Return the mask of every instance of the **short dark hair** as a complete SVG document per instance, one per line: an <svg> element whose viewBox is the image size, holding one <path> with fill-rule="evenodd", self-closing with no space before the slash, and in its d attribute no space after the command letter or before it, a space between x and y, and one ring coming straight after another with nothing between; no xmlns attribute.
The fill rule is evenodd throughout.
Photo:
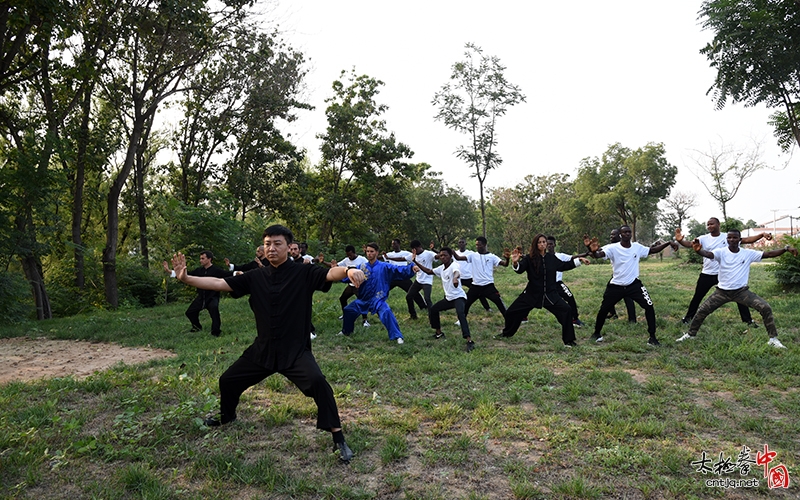
<svg viewBox="0 0 800 500"><path fill-rule="evenodd" d="M445 247L447 246L443 247L439 250L448 253L452 258L454 254L454 251L449 247Z"/></svg>
<svg viewBox="0 0 800 500"><path fill-rule="evenodd" d="M392 243L398 242L396 243L400 244L401 244L401 243L400 239L396 238L394 238L393 240L392 238Z"/></svg>
<svg viewBox="0 0 800 500"><path fill-rule="evenodd" d="M556 238L554 236L550 235L548 235L547 237L546 235L546 240L551 241L554 243L556 242Z"/></svg>
<svg viewBox="0 0 800 500"><path fill-rule="evenodd" d="M710 217L709 220L714 220L719 224L720 224L720 220L716 217Z"/></svg>
<svg viewBox="0 0 800 500"><path fill-rule="evenodd" d="M347 245L345 248L345 252L355 252L355 247L352 245Z"/></svg>
<svg viewBox="0 0 800 500"><path fill-rule="evenodd" d="M279 224L275 224L266 228L263 233L262 240L268 236L284 236L287 244L292 243L293 241L293 234L290 229L285 226Z"/></svg>
<svg viewBox="0 0 800 500"><path fill-rule="evenodd" d="M421 246L421 242L420 241L415 239L410 242L410 247L413 248L417 248Z"/></svg>
<svg viewBox="0 0 800 500"><path fill-rule="evenodd" d="M379 245L375 242L370 242L366 244L366 246L372 248L377 251L379 251Z"/></svg>
<svg viewBox="0 0 800 500"><path fill-rule="evenodd" d="M488 243L486 238L482 236L480 236L476 238L476 241L479 241L483 243L483 244L487 244Z"/></svg>
<svg viewBox="0 0 800 500"><path fill-rule="evenodd" d="M204 250L200 252L200 256L205 255L208 259L213 261L214 256L212 251L208 250Z"/></svg>
<svg viewBox="0 0 800 500"><path fill-rule="evenodd" d="M741 231L738 229L728 229L727 232L733 232L738 233L741 238Z"/></svg>

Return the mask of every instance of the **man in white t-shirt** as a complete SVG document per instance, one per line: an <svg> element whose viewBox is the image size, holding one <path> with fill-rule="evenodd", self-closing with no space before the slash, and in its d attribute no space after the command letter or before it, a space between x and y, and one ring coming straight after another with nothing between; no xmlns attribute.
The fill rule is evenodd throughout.
<svg viewBox="0 0 800 500"><path fill-rule="evenodd" d="M410 319L415 320L418 318L414 303L419 301L420 291L424 294L425 309L429 310L431 302L431 296L433 276L424 272L420 269L416 274L416 279L406 294L406 300L409 313ZM409 262L431 269L437 257L436 251L428 250L424 250L419 240L411 240L410 245L412 255L409 259Z"/></svg>
<svg viewBox="0 0 800 500"><path fill-rule="evenodd" d="M689 304L687 312L681 322L688 325L691 321L703 299L712 288L718 284L719 263L712 259L703 259L702 269L697 281L694 294ZM708 233L697 238L701 244L703 249L710 252L727 247L727 238L720 230L720 220L713 216L707 222L706 226ZM752 328L757 328L758 324L753 321L749 308L741 304L737 304L741 320ZM769 240L773 239L771 234L762 232L758 235L741 238L742 243L754 243L763 237ZM678 243L687 248L692 248L692 243L684 238L680 227L675 232L675 238Z"/></svg>
<svg viewBox="0 0 800 500"><path fill-rule="evenodd" d="M405 266L409 265L412 253L401 249L401 243L399 239L393 239L391 243L392 247L392 251L382 253L383 260L390 264L397 266ZM389 290L397 287L401 288L404 292L408 293L413 283L410 278L405 278L392 281ZM418 294L414 298L415 304L422 310L428 307L422 296Z"/></svg>
<svg viewBox="0 0 800 500"><path fill-rule="evenodd" d="M460 265L453 260L454 252L448 247L444 247L440 250L438 258L443 264L434 269L421 265L417 259L413 261L421 271L431 276L435 275L441 278L445 295L443 299L432 305L429 311L429 319L431 327L435 330L434 339L444 338L444 334L441 329L440 312L444 310L455 309L462 332L462 336L467 342L466 349L469 353L476 346L471 336L465 312L466 300L466 295L461 284L460 275Z"/></svg>
<svg viewBox="0 0 800 500"><path fill-rule="evenodd" d="M471 288L473 283L471 265L466 261L460 261L459 265L461 276L461 285L467 289ZM459 238L457 248L454 252L454 255L459 256L467 256L475 252L466 248L466 238ZM481 304L487 312L491 311L489 304L485 297L481 297L479 298Z"/></svg>
<svg viewBox="0 0 800 500"><path fill-rule="evenodd" d="M477 252L464 256L453 255L457 261L465 261L471 265L473 282L467 294L467 300L464 314L468 314L471 306L479 298L484 297L493 302L501 313L505 317L506 308L498 291L494 284L494 269L499 266L507 267L510 256L510 251L505 251L503 259L489 252L487 239L481 235L476 240L476 246Z"/></svg>
<svg viewBox="0 0 800 500"><path fill-rule="evenodd" d="M766 301L751 291L748 286L750 265L753 262L759 262L764 258L770 258L779 256L788 251L794 255L798 256L798 250L788 245L781 249L762 252L744 248L740 248L741 235L739 230L729 230L726 237L727 247L709 252L703 248L699 238L692 241L692 248L699 254L707 259L712 259L719 264L718 275L718 284L716 290L700 306L693 318L688 332L675 341L681 342L694 338L706 317L721 306L729 302L735 302L756 310L761 314L764 325L770 337L768 345L778 348L786 348L777 338L778 334L771 307Z"/></svg>
<svg viewBox="0 0 800 500"><path fill-rule="evenodd" d="M612 266L612 278L606 287L600 309L596 318L594 333L591 338L596 342L602 342L604 338L601 333L603 326L608 315L614 308L615 304L626 297L630 297L644 309L647 323L649 336L648 345L653 346L661 345L656 337L656 319L654 306L647 290L639 278L639 261L663 250L669 245L676 249L678 245L673 242L666 242L660 245L649 247L631 241L632 231L630 227L626 225L619 229L620 242L607 245L600 249L596 238L589 240L588 236L583 237L592 257L610 259Z"/></svg>

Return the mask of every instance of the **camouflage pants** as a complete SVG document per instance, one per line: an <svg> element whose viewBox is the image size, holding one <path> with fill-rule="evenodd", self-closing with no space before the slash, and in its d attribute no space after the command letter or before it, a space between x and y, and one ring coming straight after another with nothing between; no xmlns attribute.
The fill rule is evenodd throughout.
<svg viewBox="0 0 800 500"><path fill-rule="evenodd" d="M735 302L756 310L761 314L764 326L770 337L777 337L777 332L771 307L765 300L749 290L749 287L746 286L736 290L723 290L717 287L712 294L700 306L691 323L689 330L689 334L693 336L696 335L705 318L718 308L727 303L731 302Z"/></svg>

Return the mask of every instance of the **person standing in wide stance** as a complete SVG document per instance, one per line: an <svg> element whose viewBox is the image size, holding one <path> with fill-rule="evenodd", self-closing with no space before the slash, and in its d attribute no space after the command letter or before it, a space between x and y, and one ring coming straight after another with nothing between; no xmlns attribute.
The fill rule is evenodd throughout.
<svg viewBox="0 0 800 500"><path fill-rule="evenodd" d="M731 230L726 233L727 247L710 251L703 249L700 239L695 239L692 244L692 248L700 255L708 259L712 259L719 264L718 283L717 288L699 307L690 324L689 331L675 341L682 342L694 338L706 317L721 306L729 302L734 302L756 310L761 314L763 322L769 336L768 345L778 348L786 348L777 338L778 334L771 307L766 301L751 291L748 287L750 264L754 262L759 262L764 258L778 257L787 251L796 257L799 251L788 245L781 249L764 252L739 247L742 237L739 230Z"/></svg>
<svg viewBox="0 0 800 500"><path fill-rule="evenodd" d="M596 317L595 329L591 338L596 342L602 342L604 338L601 333L604 324L609 312L613 310L615 304L626 297L630 297L644 309L649 335L648 346L660 346L656 336L656 319L654 306L648 291L639 279L639 260L654 254L659 253L668 246L677 249L677 243L669 242L651 247L647 247L632 241L632 229L626 225L619 228L620 242L606 246L600 249L596 238L590 240L588 236L584 236L584 242L589 249L593 257L610 259L612 266L612 278L606 287L600 309Z"/></svg>
<svg viewBox="0 0 800 500"><path fill-rule="evenodd" d="M314 358L308 333L311 325L312 297L314 291L329 288L328 282L339 281L347 277L358 287L364 280L364 273L357 269L336 267L327 270L319 266L304 265L288 259L288 246L293 240L293 233L282 225L273 225L264 230L263 241L269 266L224 279L192 276L186 272L185 256L179 253L173 257L173 265L178 279L199 289L230 292L233 297L250 296L249 301L256 320L257 336L254 342L220 377L220 416L205 419L205 425L218 426L232 422L237 418L236 411L242 392L275 373L281 373L291 381L307 396L313 398L318 408L317 428L331 432L336 449L342 462L348 462L354 457L343 436L338 410L332 389Z"/></svg>

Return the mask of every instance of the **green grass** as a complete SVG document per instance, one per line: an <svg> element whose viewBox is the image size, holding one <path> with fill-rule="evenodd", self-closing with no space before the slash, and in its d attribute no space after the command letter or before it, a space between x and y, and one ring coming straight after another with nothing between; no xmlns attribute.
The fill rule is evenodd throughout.
<svg viewBox="0 0 800 500"><path fill-rule="evenodd" d="M642 279L655 301L661 348L649 348L642 310L635 326L622 319L606 322L602 346L587 340L611 269L605 265L582 267L565 276L578 301L585 328L577 330L579 347L569 350L561 344L558 322L546 311L534 310L513 339L492 340L502 327L501 315L476 306L468 317L477 349L467 354L452 310L442 315L446 339L434 340L426 321L409 322L402 291L394 289L390 300L407 341L402 347L389 341L377 318L371 317L372 329L359 328L351 337L339 337L339 284L328 294L315 294L315 355L335 391L348 441L356 456L349 466L339 464L328 434L315 429L316 406L279 374L244 393L235 424L210 430L199 419L217 408L217 378L255 338L254 322L246 300L222 299L223 337L189 333L183 304L27 323L0 329L0 337L20 336L91 340L174 350L176 357L133 367L120 365L82 380L67 378L0 385L0 498L177 498L416 499L721 498L728 495L796 498L800 479L800 390L800 299L777 289L763 265L753 265L750 288L772 304L784 350L769 348L764 327L747 331L732 304L711 315L693 342L675 344L699 269L665 259L642 263ZM790 490L768 490L765 481L753 491L711 489L691 464L705 452L716 459L720 452L734 459L743 446L762 451L765 443L778 454L774 462L787 465L792 483ZM498 287L509 305L523 287L522 277L504 268L497 275ZM438 280L433 288L435 301L443 295ZM755 467L749 477L760 477L762 467Z"/></svg>

